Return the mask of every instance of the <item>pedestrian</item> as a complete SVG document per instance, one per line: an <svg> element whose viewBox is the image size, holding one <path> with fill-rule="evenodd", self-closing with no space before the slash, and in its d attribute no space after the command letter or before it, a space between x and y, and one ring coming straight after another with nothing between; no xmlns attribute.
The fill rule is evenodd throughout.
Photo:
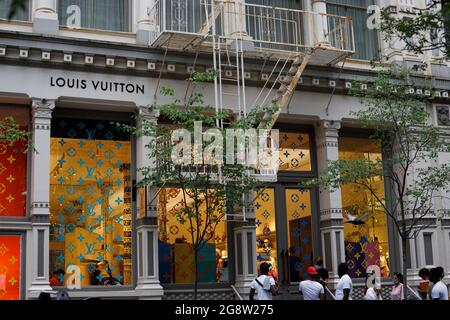
<svg viewBox="0 0 450 320"><path fill-rule="evenodd" d="M442 281L445 275L444 270L442 267L438 267L431 269L431 280L434 284L431 294L432 300L449 300L449 292L447 287L445 283Z"/></svg>
<svg viewBox="0 0 450 320"><path fill-rule="evenodd" d="M419 295L421 296L422 300L431 300L431 292L434 285L430 280L431 276L431 274L430 270L426 268L422 268L419 272L418 276L422 279L419 283Z"/></svg>
<svg viewBox="0 0 450 320"><path fill-rule="evenodd" d="M393 285L391 293L391 300L404 300L404 293L403 280L403 276L401 273L397 272L396 271L393 275Z"/></svg>
<svg viewBox="0 0 450 320"><path fill-rule="evenodd" d="M272 277L268 275L271 266L267 263L261 263L260 268L260 275L256 279L251 282L250 287L251 287L250 291L249 300L273 300L273 296L277 295L277 290L276 286L275 281ZM256 297L254 296L256 292Z"/></svg>
<svg viewBox="0 0 450 320"><path fill-rule="evenodd" d="M373 272L372 274L367 274L366 279L366 283L364 300L382 300L382 295L381 284L374 279L369 283L369 279L373 276Z"/></svg>
<svg viewBox="0 0 450 320"><path fill-rule="evenodd" d="M323 285L319 283L319 275L315 267L313 266L307 268L308 279L305 280L299 283L299 293L303 296L304 300L325 300L325 291Z"/></svg>
<svg viewBox="0 0 450 320"><path fill-rule="evenodd" d="M323 261L322 257L318 256L314 261L314 267L315 267L317 272L319 272L319 270L323 268Z"/></svg>
<svg viewBox="0 0 450 320"><path fill-rule="evenodd" d="M338 265L338 275L340 279L337 284L336 289L336 300L352 300L353 284L351 279L349 275L348 274L348 266L346 263L342 263Z"/></svg>

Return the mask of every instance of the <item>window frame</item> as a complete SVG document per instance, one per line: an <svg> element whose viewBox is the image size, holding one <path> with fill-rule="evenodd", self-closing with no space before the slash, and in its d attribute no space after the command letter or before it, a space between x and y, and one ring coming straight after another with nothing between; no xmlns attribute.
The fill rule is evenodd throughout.
<svg viewBox="0 0 450 320"><path fill-rule="evenodd" d="M126 29L128 30L122 31L112 30L108 29L104 29L92 28L80 26L80 28L73 29L69 28L66 24L62 24L61 21L62 21L60 15L59 17L60 1L58 0L56 2L56 12L58 15L59 23L59 27L61 27L65 29L72 30L99 32L122 33L129 34L133 33L133 22L134 14L133 16L134 5L134 1L132 0L123 0L128 2L127 18L126 22Z"/></svg>
<svg viewBox="0 0 450 320"><path fill-rule="evenodd" d="M360 58L356 58L352 56L348 59L353 60L360 61L364 61L368 62L374 59L379 57L380 47L380 34L378 30L372 30L373 33L374 31L374 41L375 39L374 48L374 56L369 59ZM363 11L366 13L367 17L369 17L369 13L367 13L367 7L354 5L350 4L343 4L338 2L336 2L340 0L326 0L327 9L327 13L329 13L328 9L328 5L331 5L343 8L350 9L354 9ZM357 31L355 27L353 26L353 33L354 37ZM376 5L375 0L370 0L371 4L369 5ZM355 55L357 52L357 48L355 48ZM356 47L358 46L355 43Z"/></svg>
<svg viewBox="0 0 450 320"><path fill-rule="evenodd" d="M235 253L234 232L234 224L228 222L224 217L222 221L226 224L225 228L227 233L227 240L228 262L228 281L224 282L208 283L204 283L198 282L198 289L214 289L229 288L235 281L237 275L237 271L235 267L236 259ZM160 284L165 291L176 290L191 290L193 284L164 283L160 282ZM178 184L170 183L165 185L164 189L179 188ZM157 218L157 223L159 223L159 212ZM159 269L158 271L157 277L159 282ZM160 241L158 233L157 235L158 242ZM159 259L159 250L158 252L158 261ZM227 212L229 210L226 208Z"/></svg>
<svg viewBox="0 0 450 320"><path fill-rule="evenodd" d="M55 286L53 288L65 290L69 293L74 292L88 293L89 292L117 292L135 290L138 280L138 271L137 222L138 216L136 198L137 191L135 186L136 182L136 135L130 134L131 153L130 158L130 174L132 182L131 195L131 222L132 226L131 230L132 234L131 247L131 272L132 272L130 284L118 286L108 286L96 285L82 286L80 289L70 290L65 286ZM59 107L57 106L52 115L52 125L54 118L65 118L81 120L118 121L122 121L129 122L130 126L134 124L131 116L135 116L133 112L95 110L90 110L67 107ZM48 252L50 253L50 247ZM89 294L85 296L90 296Z"/></svg>

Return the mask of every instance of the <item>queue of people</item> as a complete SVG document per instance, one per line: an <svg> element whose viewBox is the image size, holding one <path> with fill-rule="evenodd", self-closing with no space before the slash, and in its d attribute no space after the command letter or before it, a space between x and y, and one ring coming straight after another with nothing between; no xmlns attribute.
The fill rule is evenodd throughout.
<svg viewBox="0 0 450 320"><path fill-rule="evenodd" d="M307 268L307 273L305 279L299 282L298 292L302 295L304 300L326 300L328 288L327 285L329 272L323 266L323 261L321 257L314 259L314 265ZM450 300L448 288L443 281L445 274L443 267L437 267L430 270L425 268L419 271L419 275L422 279L419 284L419 294L423 300ZM279 286L270 274L271 265L263 262L260 266L260 275L251 283L250 300L272 300L274 296L279 295ZM338 265L338 273L339 279L336 286L335 299L344 301L353 299L353 282L348 273L349 269L347 263L342 263ZM383 300L381 283L376 281L372 274L368 274L366 280L366 285L363 300ZM390 300L404 300L404 277L400 272L394 272L392 278L392 286L390 296Z"/></svg>

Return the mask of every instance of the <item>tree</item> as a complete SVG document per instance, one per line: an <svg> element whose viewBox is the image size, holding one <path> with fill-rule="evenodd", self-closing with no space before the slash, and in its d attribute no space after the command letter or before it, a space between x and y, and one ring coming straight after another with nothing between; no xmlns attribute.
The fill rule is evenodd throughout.
<svg viewBox="0 0 450 320"><path fill-rule="evenodd" d="M390 7L384 8L381 12L381 20L380 29L384 34L385 40L400 39L405 45L405 49L418 54L423 54L424 52L438 49L442 51L445 57L450 58L450 0L432 0L428 2L426 9L420 10L416 13L414 17L397 17L392 14Z"/></svg>
<svg viewBox="0 0 450 320"><path fill-rule="evenodd" d="M0 120L0 140L5 141L9 144L13 144L20 141L25 142L30 146L30 142L29 135L28 131L21 129L19 124L15 120L13 117L8 116Z"/></svg>
<svg viewBox="0 0 450 320"><path fill-rule="evenodd" d="M416 237L420 231L427 227L423 218L435 211L435 200L450 189L450 166L446 164L434 165L440 152L450 152L450 146L445 140L442 129L430 123L430 116L425 107L432 97L426 98L409 89L418 86L424 87L426 83L414 83L413 71L397 66L387 66L377 65L378 76L367 91L353 90L351 94L361 98L364 106L361 111L351 112L356 121L373 132L371 137L379 140L383 149L387 150L383 159L374 160L360 159L330 161L327 170L316 179L307 182L306 186L317 185L324 189L332 190L346 184L352 184L357 188L368 192L378 205L393 222L401 239L402 249L403 274L405 275L405 288L407 284L407 250L408 240ZM394 196L386 201L377 191L371 181L380 176L393 190ZM361 86L357 84L352 87L360 88Z"/></svg>
<svg viewBox="0 0 450 320"><path fill-rule="evenodd" d="M226 158L231 155L224 152L225 145L223 141L230 142L227 129L236 129L238 140L263 121L265 112L274 112L275 107L263 108L256 108L246 117L235 119L235 115L227 111L217 111L204 104L203 95L197 90L201 82L213 80L216 74L213 70L205 73L194 72L190 80L194 85L195 90L185 99L176 99L174 89L162 87L160 93L171 101L166 104L154 104L148 107L153 110L159 110L161 118L169 120L170 125L158 125L144 120L138 127L133 128L121 125L123 129L132 131L137 135L151 136L151 142L146 146L150 158L155 160L148 167L138 168L144 178L138 182L138 187L146 186L156 188L159 195L168 185L179 189L183 199L175 214L178 222L182 225L187 224L190 235L190 242L194 254L195 276L193 298L197 300L199 277L199 253L204 246L215 237L215 232L218 225L228 215L235 217L241 215L244 209L250 207L257 197L252 197L260 183L251 173L254 168L248 163L245 150L239 149L238 144L231 148L233 156L244 150L245 163L229 163ZM192 145L197 134L203 137L199 144ZM206 127L206 132L201 128L197 132L199 123ZM245 139L247 147L252 142L251 138ZM200 157L194 162L196 156ZM226 122L226 128L222 125Z"/></svg>

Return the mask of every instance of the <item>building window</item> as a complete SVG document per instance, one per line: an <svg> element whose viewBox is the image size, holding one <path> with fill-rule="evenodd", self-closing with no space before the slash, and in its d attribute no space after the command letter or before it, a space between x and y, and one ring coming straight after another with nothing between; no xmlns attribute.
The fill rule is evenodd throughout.
<svg viewBox="0 0 450 320"><path fill-rule="evenodd" d="M366 60L371 60L377 56L377 34L374 28L373 31L367 27L367 20L369 16L367 12L368 6L373 5L373 0L327 0L327 13L333 14L341 16L351 17L353 22L353 26L355 41L355 49L356 51L352 58Z"/></svg>
<svg viewBox="0 0 450 320"><path fill-rule="evenodd" d="M272 268L272 275L277 281L278 277L277 246L277 236L275 210L275 190L272 188L267 188L257 193L258 198L255 201L254 205L256 230L256 244L257 270L259 270L260 264L264 262L271 264Z"/></svg>
<svg viewBox="0 0 450 320"><path fill-rule="evenodd" d="M29 21L30 19L30 15L29 11L30 5L30 1L25 1L25 9L19 8L14 15L13 14L12 20L25 21ZM0 19L8 19L9 17L11 5L13 1L14 0L4 0L0 1Z"/></svg>
<svg viewBox="0 0 450 320"><path fill-rule="evenodd" d="M354 184L341 185L342 202L344 218L348 215L356 217L362 217L362 224L344 223L344 233L346 260L349 265L349 273L351 277L365 277L367 267L371 265L376 265L380 267L382 276L385 277L389 275L389 258L387 216L382 206L376 201L374 196L365 188L359 188ZM381 147L378 140L361 138L340 137L339 140L339 159L343 160L358 159L364 159L371 161L382 160L382 154ZM368 181L378 198L384 200L384 182L381 175Z"/></svg>
<svg viewBox="0 0 450 320"><path fill-rule="evenodd" d="M229 273L227 224L223 219L217 225L215 230L211 228L203 229L201 221L206 221L206 214L204 208L200 217L200 230L196 230L189 222L189 218L184 218L180 213L182 209L193 205L193 199L186 195L187 204L185 201L182 189L172 188L167 188L161 190L158 194L158 233L159 239L158 243L159 253L159 277L161 283L170 284L192 284L195 280L195 263L192 236L196 237L198 232L206 231L206 236L209 240L201 247L198 255L199 279L199 283L220 283L229 281Z"/></svg>
<svg viewBox="0 0 450 320"><path fill-rule="evenodd" d="M81 27L83 28L107 30L114 31L126 32L130 31L131 1L129 0L59 0L58 5L58 11L60 24L64 26L68 25L68 20L72 20L74 14L80 14Z"/></svg>
<svg viewBox="0 0 450 320"><path fill-rule="evenodd" d="M129 134L120 131L109 121L102 121L61 118L53 118L51 131L50 168L50 280L52 286L66 286L64 272L71 265L78 266L81 271L80 278L82 286L123 285L131 285L131 239L132 235L131 214L131 180L130 176L131 154L131 144Z"/></svg>
<svg viewBox="0 0 450 320"><path fill-rule="evenodd" d="M279 135L280 142L279 143L280 148L279 155L279 170L284 171L311 171L311 161L310 142L310 138L309 134L296 133L288 132L280 132Z"/></svg>
<svg viewBox="0 0 450 320"><path fill-rule="evenodd" d="M425 264L429 266L433 265L434 264L433 253L433 240L432 242L433 233L424 233L423 236L424 244Z"/></svg>
<svg viewBox="0 0 450 320"><path fill-rule="evenodd" d="M312 222L312 218L311 197L310 190L306 189L286 189L285 193L286 209L288 232L288 246L289 268L289 278L291 283L303 280L308 267L312 265L313 261L312 236L312 230L311 226Z"/></svg>
<svg viewBox="0 0 450 320"><path fill-rule="evenodd" d="M20 277L21 267L21 237L18 235L0 235L0 300L19 300L20 296L21 276Z"/></svg>
<svg viewBox="0 0 450 320"><path fill-rule="evenodd" d="M0 141L0 216L25 216L26 212L27 169L27 141L20 140L12 144L4 141ZM27 131L30 118L30 112L29 107L25 107L0 105L0 118L2 121L6 117L12 117L16 123L20 125L20 129Z"/></svg>

